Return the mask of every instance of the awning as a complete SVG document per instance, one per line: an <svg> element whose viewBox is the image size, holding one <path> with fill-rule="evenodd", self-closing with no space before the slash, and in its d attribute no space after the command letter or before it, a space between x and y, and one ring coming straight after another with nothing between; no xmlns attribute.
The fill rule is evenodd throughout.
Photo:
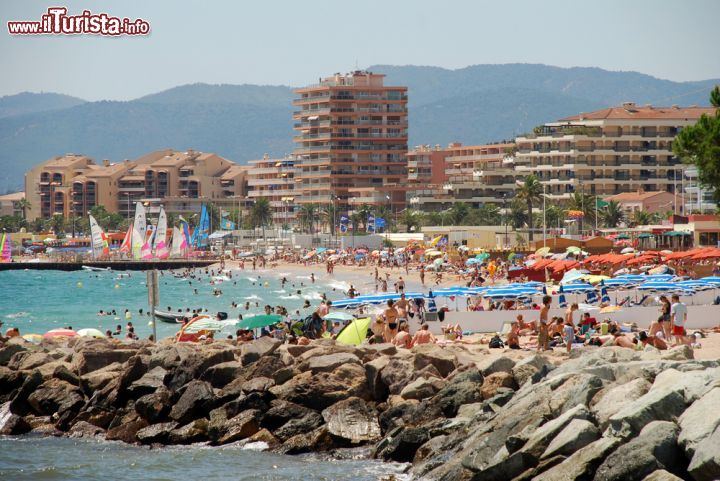
<svg viewBox="0 0 720 481"><path fill-rule="evenodd" d="M208 236L208 238L213 240L217 239L221 239L231 235L231 231L216 231Z"/></svg>

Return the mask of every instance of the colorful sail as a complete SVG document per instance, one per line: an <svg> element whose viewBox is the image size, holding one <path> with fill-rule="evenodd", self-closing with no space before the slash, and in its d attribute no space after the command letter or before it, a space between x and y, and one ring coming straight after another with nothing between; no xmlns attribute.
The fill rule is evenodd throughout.
<svg viewBox="0 0 720 481"><path fill-rule="evenodd" d="M145 241L144 236L141 235L136 225L134 225L132 233L132 257L135 259L142 259L142 251L144 244L145 246Z"/></svg>
<svg viewBox="0 0 720 481"><path fill-rule="evenodd" d="M143 260L149 260L153 258L152 250L150 242L145 242L142 246L140 255Z"/></svg>
<svg viewBox="0 0 720 481"><path fill-rule="evenodd" d="M146 211L144 205L140 202L136 202L136 210L134 222L134 227L138 232L142 241L139 247L140 249L145 242L147 234L147 228ZM135 248L133 245L133 252Z"/></svg>
<svg viewBox="0 0 720 481"><path fill-rule="evenodd" d="M155 256L161 259L166 258L169 256L167 245L167 216L162 206L161 208L157 225L155 232L153 249L154 248Z"/></svg>
<svg viewBox="0 0 720 481"><path fill-rule="evenodd" d="M11 239L9 235L5 233L3 233L0 239L0 262L11 262L11 254L12 244Z"/></svg>
<svg viewBox="0 0 720 481"><path fill-rule="evenodd" d="M207 208L203 203L201 213L200 220L193 233L190 244L195 249L208 247L208 241L210 226L210 220Z"/></svg>
<svg viewBox="0 0 720 481"><path fill-rule="evenodd" d="M126 233L120 248L119 251L122 253L131 253L132 237L133 227L133 223L130 223L128 231Z"/></svg>
<svg viewBox="0 0 720 481"><path fill-rule="evenodd" d="M182 248L183 253L188 249L190 245L190 241L189 224L185 219L180 216L182 235L181 250Z"/></svg>

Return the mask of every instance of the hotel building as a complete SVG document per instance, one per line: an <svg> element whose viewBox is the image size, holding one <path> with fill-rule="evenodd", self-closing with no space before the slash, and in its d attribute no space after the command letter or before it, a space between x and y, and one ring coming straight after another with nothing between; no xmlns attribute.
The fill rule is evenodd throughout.
<svg viewBox="0 0 720 481"><path fill-rule="evenodd" d="M297 171L295 165L295 159L291 157L280 159L271 159L266 155L263 159L248 161L249 167L247 173L248 195L248 202L251 206L257 199L264 198L268 200L273 212L273 223L280 225L294 223L296 218L296 180L295 175Z"/></svg>
<svg viewBox="0 0 720 481"><path fill-rule="evenodd" d="M118 212L126 217L134 215L134 203L140 201L147 202L156 207L162 203L168 212L199 211L203 202L215 202L224 207L232 207L238 198L244 198L246 192L245 169L218 155L193 151L181 152L167 149L156 151L134 160L126 160L116 163L105 160L99 165L88 156L69 154L51 159L29 170L25 176L25 192L30 205L26 212L28 220L60 214L66 217L86 215L89 210L98 205L102 205L110 212Z"/></svg>
<svg viewBox="0 0 720 481"><path fill-rule="evenodd" d="M517 176L513 166L511 153L514 147L514 143L504 143L464 146L459 143L453 143L443 150L437 146L433 149L426 146L417 148L408 153L408 203L414 208L426 211L436 211L449 208L456 202L464 202L474 207L489 203L501 204L514 195Z"/></svg>
<svg viewBox="0 0 720 481"><path fill-rule="evenodd" d="M297 97L293 103L298 109L294 114L296 135L294 139L296 146L294 153L296 157L295 187L297 203L337 204L340 209L351 209L361 204L388 205L395 209L404 208L407 175L406 160L408 131L407 87L384 85L384 75L363 71L355 71L346 75L336 74L331 77L320 79L319 83L295 90Z"/></svg>
<svg viewBox="0 0 720 481"><path fill-rule="evenodd" d="M694 124L702 114L713 114L715 109L694 107L683 108L675 106L669 108L637 105L629 102L620 106L578 115L542 125L531 134L516 138L517 150L514 160L517 172L522 178L534 173L544 186L549 199L567 200L574 191L601 196L611 196L626 192L635 192L641 188L647 191L681 192L685 166L672 154L672 141L683 127Z"/></svg>

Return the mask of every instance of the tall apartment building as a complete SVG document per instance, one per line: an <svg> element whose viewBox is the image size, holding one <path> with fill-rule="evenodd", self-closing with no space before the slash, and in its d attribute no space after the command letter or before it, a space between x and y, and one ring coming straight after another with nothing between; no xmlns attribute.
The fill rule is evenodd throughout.
<svg viewBox="0 0 720 481"><path fill-rule="evenodd" d="M222 206L232 207L236 198L246 195L245 169L217 155L192 151L180 152L167 149L156 151L136 159L113 163L105 160L100 165L87 156L70 154L54 158L32 168L25 176L25 192L30 205L27 214L29 220L61 214L66 217L86 215L89 210L98 205L103 205L109 212L118 212L127 217L133 215L135 202L141 201L164 205L169 212L199 211L201 203L209 201L215 202Z"/></svg>
<svg viewBox="0 0 720 481"><path fill-rule="evenodd" d="M16 192L0 196L0 216L22 216L23 210L20 206L19 202L25 198L24 192Z"/></svg>
<svg viewBox="0 0 720 481"><path fill-rule="evenodd" d="M517 177L511 158L507 155L514 147L514 143L503 143L467 146L455 142L444 149L421 147L408 152L408 202L415 208L427 211L435 211L448 208L457 202L464 202L476 207L489 203L501 204L514 195ZM413 174L412 169L418 169L417 179ZM432 173L427 173L428 168Z"/></svg>
<svg viewBox="0 0 720 481"><path fill-rule="evenodd" d="M294 153L297 158L295 178L298 203L336 204L340 209L350 209L364 203L372 205L389 205L394 209L400 209L405 205L406 159L408 131L407 87L384 85L384 75L363 71L355 71L345 75L337 74L331 77L320 79L319 83L295 90L298 97L292 102L298 109L294 114L296 135L294 139L296 146Z"/></svg>
<svg viewBox="0 0 720 481"><path fill-rule="evenodd" d="M617 107L612 107L589 113L585 113L546 124L536 129L534 133L516 138L517 152L514 159L517 172L523 177L534 172L545 187L549 198L561 200L568 199L573 192L583 192L600 196L609 196L638 190L674 192L681 189L684 165L672 154L672 142L679 131L684 127L695 123L701 115L714 113L714 109L694 107L682 108L676 106L668 107L638 106L629 102Z"/></svg>
<svg viewBox="0 0 720 481"><path fill-rule="evenodd" d="M267 155L262 159L248 161L249 167L247 173L248 195L248 202L253 204L256 199L264 198L268 200L273 211L273 222L279 225L293 223L296 218L296 203L295 176L296 172L295 159L291 157L280 159L271 159Z"/></svg>

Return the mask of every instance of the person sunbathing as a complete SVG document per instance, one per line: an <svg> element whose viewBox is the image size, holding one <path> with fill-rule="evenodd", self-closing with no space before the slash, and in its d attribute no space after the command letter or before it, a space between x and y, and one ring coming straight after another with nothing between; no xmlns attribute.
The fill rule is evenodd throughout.
<svg viewBox="0 0 720 481"><path fill-rule="evenodd" d="M645 346L650 345L660 350L666 350L668 347L666 342L661 338L654 335L648 335L645 331L641 331L639 335L638 340Z"/></svg>
<svg viewBox="0 0 720 481"><path fill-rule="evenodd" d="M509 331L506 336L506 345L511 349L520 349L519 332L519 325L517 322L513 322Z"/></svg>
<svg viewBox="0 0 720 481"><path fill-rule="evenodd" d="M635 345L630 338L622 334L619 330L614 330L612 336L613 334L613 339L602 346L609 346L614 345L619 347L623 347L633 349L635 348Z"/></svg>

